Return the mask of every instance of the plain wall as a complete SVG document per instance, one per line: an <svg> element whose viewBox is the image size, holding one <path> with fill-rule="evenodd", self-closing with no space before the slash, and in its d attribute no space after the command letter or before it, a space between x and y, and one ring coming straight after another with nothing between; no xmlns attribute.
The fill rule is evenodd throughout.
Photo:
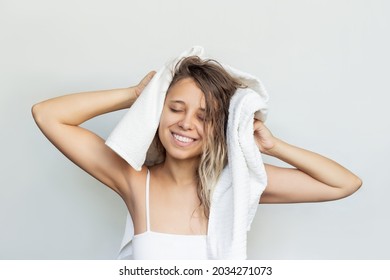
<svg viewBox="0 0 390 280"><path fill-rule="evenodd" d="M270 95L268 126L275 135L292 144L312 150L334 159L360 176L365 184L357 193L343 200L321 203L274 205L260 205L248 238L248 251L250 259L390 259L390 210L389 157L390 129L389 96L390 2L376 0L280 1L175 0L165 1L98 1L0 0L0 125L1 129L0 164L0 259L116 259L125 224L126 208L120 197L77 167L56 150L39 131L31 116L30 107L41 100L69 93L132 86L150 70L159 68L167 61L194 45L203 45L210 56L261 78ZM125 111L97 117L84 125L106 138ZM277 160L266 158L269 163L284 165Z"/></svg>

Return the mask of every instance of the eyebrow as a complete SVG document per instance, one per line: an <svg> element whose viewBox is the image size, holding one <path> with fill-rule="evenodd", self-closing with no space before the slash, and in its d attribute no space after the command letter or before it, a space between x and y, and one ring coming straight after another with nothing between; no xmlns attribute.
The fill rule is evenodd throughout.
<svg viewBox="0 0 390 280"><path fill-rule="evenodd" d="M185 106L186 104L184 101L180 100L170 100L170 103L178 103ZM203 107L199 108L199 111L200 109L203 113L205 110L205 108L201 108Z"/></svg>

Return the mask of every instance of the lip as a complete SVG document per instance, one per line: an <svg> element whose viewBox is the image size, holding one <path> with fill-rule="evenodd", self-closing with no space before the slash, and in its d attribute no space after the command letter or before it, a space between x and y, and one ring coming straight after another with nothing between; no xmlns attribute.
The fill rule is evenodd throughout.
<svg viewBox="0 0 390 280"><path fill-rule="evenodd" d="M173 132L171 132L171 138L174 143L178 146L183 147L187 147L193 145L198 139L184 135L179 133ZM174 134L184 137L193 139L193 141L191 142L187 142L189 143L182 142L178 140L174 137Z"/></svg>

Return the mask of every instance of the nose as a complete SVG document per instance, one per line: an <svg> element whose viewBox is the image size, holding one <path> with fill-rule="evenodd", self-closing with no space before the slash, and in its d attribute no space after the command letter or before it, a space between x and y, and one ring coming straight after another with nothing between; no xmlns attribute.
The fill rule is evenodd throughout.
<svg viewBox="0 0 390 280"><path fill-rule="evenodd" d="M179 121L178 125L184 130L189 130L193 129L193 124L191 116L188 114L186 114L183 118L183 119Z"/></svg>

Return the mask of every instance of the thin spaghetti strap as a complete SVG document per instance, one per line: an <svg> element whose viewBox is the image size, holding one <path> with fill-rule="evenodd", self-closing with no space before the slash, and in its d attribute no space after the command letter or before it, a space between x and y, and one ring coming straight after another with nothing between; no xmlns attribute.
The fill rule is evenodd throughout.
<svg viewBox="0 0 390 280"><path fill-rule="evenodd" d="M147 232L150 231L150 221L149 204L149 198L150 180L150 173L149 168L147 171L146 186L146 219L147 228L146 229Z"/></svg>

